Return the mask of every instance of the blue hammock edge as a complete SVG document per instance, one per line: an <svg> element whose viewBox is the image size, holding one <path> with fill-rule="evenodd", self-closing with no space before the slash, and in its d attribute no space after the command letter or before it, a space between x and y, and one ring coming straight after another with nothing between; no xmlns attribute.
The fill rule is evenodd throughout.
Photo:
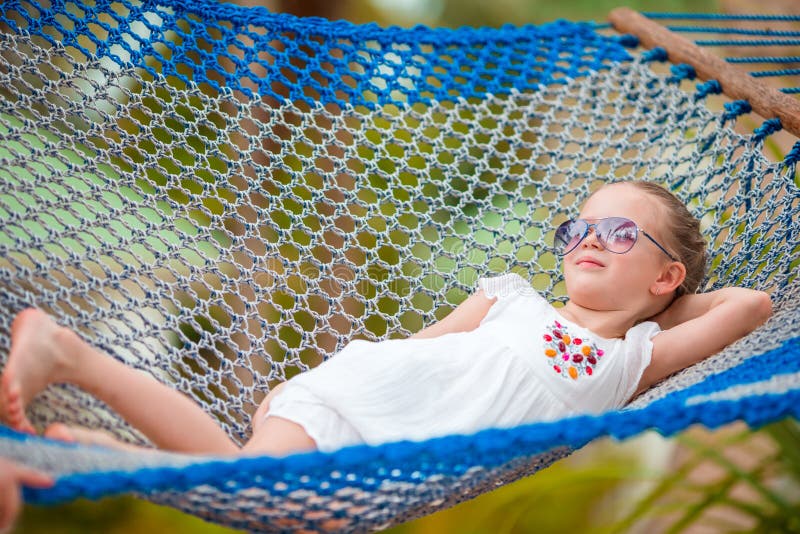
<svg viewBox="0 0 800 534"><path fill-rule="evenodd" d="M0 22L5 22L14 32L34 34L57 46L72 47L93 60L109 59L121 67L141 69L153 77L173 78L186 85L209 85L214 92L241 92L249 98L271 97L279 101L363 106L371 110L384 105L410 106L416 103L453 102L467 98L506 94L514 90L537 90L544 85L566 83L570 80L606 68L615 63L632 59L622 38L598 34L594 23L560 20L540 25L471 28L389 27L328 20L316 17L302 18L283 13L272 13L261 7L245 7L202 0L186 4L172 0L155 0L115 18L116 28L99 20L95 13L109 7L107 0L94 7L78 0L75 4L85 17L70 16L72 27L67 27L55 16L64 12L64 0L54 1L49 8L39 7L40 17L31 17L18 0L11 0L0 5ZM102 27L108 35L103 40L92 34L90 24ZM137 24L151 32L146 41L137 36ZM265 35L250 31L249 25L262 25L267 31ZM273 56L271 62L258 57L261 50L269 50ZM472 56L464 51L477 46L483 51ZM284 49L276 48L272 41L286 39ZM240 51L244 60L227 50L231 46ZM27 26L18 25L12 14L24 19ZM212 51L204 49L203 43L214 43ZM128 42L132 37L139 43L134 48ZM245 45L242 36L253 43Z"/></svg>
<svg viewBox="0 0 800 534"><path fill-rule="evenodd" d="M460 476L475 465L468 459L483 458L480 466L491 470L521 456L531 456L564 447L576 449L595 439L607 435L621 441L652 429L667 437L698 423L711 429L742 419L753 429L787 417L800 415L800 386L782 394L756 394L737 399L686 403L691 397L709 392L709 385L719 381L723 387L712 389L718 391L737 384L728 380L738 374L764 368L763 378L780 375L765 369L763 362L778 357L795 365L800 371L800 338L793 338L774 349L750 358L738 366L711 376L708 380L669 395L642 408L616 410L597 415L582 415L554 421L533 423L512 428L483 430L472 435L453 435L417 442L405 441L374 446L358 445L331 453L311 452L281 457L251 457L228 460L199 457L198 462L176 467L149 467L131 471L103 471L74 474L59 478L55 486L47 489L24 488L25 501L42 504L54 504L82 497L93 499L128 492L154 494L163 491L186 491L201 485L208 485L230 492L239 489L258 487L276 494L275 485L281 483L292 484L285 492L302 488L330 495L344 486L373 490L384 480L418 483L433 475ZM21 440L45 440L18 433L0 426L0 437ZM356 479L342 477L339 482L331 479L331 472L356 473Z"/></svg>

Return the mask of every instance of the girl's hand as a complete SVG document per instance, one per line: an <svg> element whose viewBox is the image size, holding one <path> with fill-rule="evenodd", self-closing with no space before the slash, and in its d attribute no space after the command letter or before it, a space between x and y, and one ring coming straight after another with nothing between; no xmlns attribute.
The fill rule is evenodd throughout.
<svg viewBox="0 0 800 534"><path fill-rule="evenodd" d="M745 336L767 320L772 314L771 299L767 293L738 287L731 287L708 293L686 295L677 299L664 311L651 319L659 324L662 331L653 338L653 349L651 362L643 374L637 389L637 394L670 375L718 352L728 345Z"/></svg>
<svg viewBox="0 0 800 534"><path fill-rule="evenodd" d="M52 486L54 482L50 477L40 472L17 464L0 457L0 533L12 526L20 510L22 502L20 485L38 488L46 488Z"/></svg>

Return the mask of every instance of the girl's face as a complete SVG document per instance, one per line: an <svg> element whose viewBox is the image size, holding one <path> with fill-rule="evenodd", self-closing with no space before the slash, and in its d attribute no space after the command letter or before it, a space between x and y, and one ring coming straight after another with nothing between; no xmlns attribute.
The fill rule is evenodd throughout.
<svg viewBox="0 0 800 534"><path fill-rule="evenodd" d="M633 311L645 310L652 305L655 285L672 260L652 242L640 233L636 242L627 253L620 254L609 252L598 242L593 227L589 232L577 247L563 257L563 268L568 297L576 304L593 310L610 311L628 310ZM602 188L586 200L579 217L591 223L596 219L611 217L624 217L633 221L663 246L667 243L664 220L666 210L657 199L627 184L612 184Z"/></svg>

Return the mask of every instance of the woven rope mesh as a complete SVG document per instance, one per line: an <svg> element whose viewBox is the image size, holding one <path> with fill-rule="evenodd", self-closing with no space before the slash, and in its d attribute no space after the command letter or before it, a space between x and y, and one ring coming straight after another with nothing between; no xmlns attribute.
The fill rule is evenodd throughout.
<svg viewBox="0 0 800 534"><path fill-rule="evenodd" d="M768 325L721 354L679 374L641 396L632 406L642 407L797 336L798 192L792 167L766 160L759 141L735 133L692 92L653 72L647 61L629 61L615 39L596 35L584 25L424 33L271 17L258 10L184 12L168 1L146 9L130 2L105 5L59 4L60 18L36 17L41 5L11 3L1 7L6 32L0 35L0 295L0 362L7 356L11 318L24 307L38 305L103 350L194 398L240 443L250 434L250 415L272 386L331 357L351 339L403 338L442 317L471 293L479 276L515 270L552 301L566 300L558 260L549 247L554 226L578 212L581 200L609 180L656 180L677 193L701 219L711 250L706 290L736 283L774 293L777 314ZM286 505L287 491L239 490L231 495L209 488L155 498L232 526L266 528L280 517L297 526L339 517L337 528L376 529L456 502L528 473L567 453L553 451L412 485L407 493L386 481L384 497L349 495L350 505L335 505L338 497L298 494L296 506ZM30 406L35 425L61 421L105 429L136 443L145 439L95 400L71 386L53 386ZM84 469L82 461L57 466L61 452L27 443L12 456L39 450L39 463L59 472ZM137 456L102 457L78 451L88 467L135 466Z"/></svg>

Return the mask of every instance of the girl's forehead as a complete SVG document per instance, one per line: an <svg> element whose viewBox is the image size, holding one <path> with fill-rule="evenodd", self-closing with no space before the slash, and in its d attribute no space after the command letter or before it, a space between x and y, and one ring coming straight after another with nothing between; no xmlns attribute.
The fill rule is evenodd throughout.
<svg viewBox="0 0 800 534"><path fill-rule="evenodd" d="M587 199L583 205L580 214L581 218L592 219L617 216L628 217L641 226L647 226L657 222L662 210L657 201L645 192L624 184L604 186Z"/></svg>

